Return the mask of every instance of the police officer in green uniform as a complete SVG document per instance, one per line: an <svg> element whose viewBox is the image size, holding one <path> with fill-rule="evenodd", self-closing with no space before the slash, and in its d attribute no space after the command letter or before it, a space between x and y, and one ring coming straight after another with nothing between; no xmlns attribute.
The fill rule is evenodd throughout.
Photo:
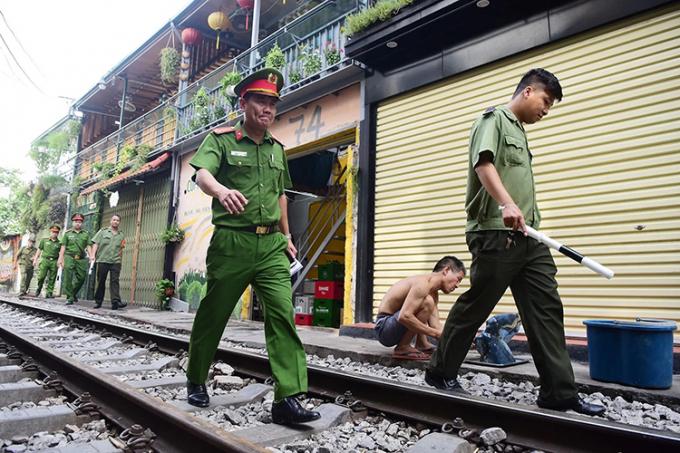
<svg viewBox="0 0 680 453"><path fill-rule="evenodd" d="M522 320L541 385L537 404L541 407L562 410L570 409L589 415L598 415L604 412L604 407L587 403L579 398L564 337L563 308L557 288L555 263L547 246L526 236L525 225L538 229L541 216L537 206L531 154L523 124L534 124L548 113L554 102L562 100L562 89L558 80L552 73L542 69L532 69L523 76L511 100L507 105L488 108L474 124L471 131L466 206L467 215L466 240L472 256L470 289L459 297L449 313L438 347L431 360L425 379L428 384L447 391L462 391L456 377L478 329L510 286Z"/></svg>
<svg viewBox="0 0 680 453"><path fill-rule="evenodd" d="M38 265L38 281L35 296L39 298L45 279L47 279L46 298L52 298L58 269L57 264L61 245L58 236L61 229L60 225L52 225L50 228L50 237L41 239L33 263L34 267Z"/></svg>
<svg viewBox="0 0 680 453"><path fill-rule="evenodd" d="M19 264L21 267L21 286L19 294L19 297L25 296L28 292L28 289L33 276L34 270L33 261L37 251L35 247L35 239L33 235L30 235L27 245L21 248L18 253L14 263L15 270Z"/></svg>
<svg viewBox="0 0 680 453"><path fill-rule="evenodd" d="M272 406L273 423L292 424L308 422L319 418L321 414L304 409L294 397L307 391L306 355L295 328L288 255L293 256L297 253L289 235L287 215L287 202L284 189L291 186L286 157L282 146L268 131L274 120L283 77L277 70L263 69L250 75L234 87L235 94L240 97L240 106L244 113L244 122L232 127L219 127L207 136L190 162L196 170L195 180L200 188L213 198L212 212L215 228L207 254L207 292L197 311L191 334L187 374L188 403L202 408L210 404L205 384L209 368L229 317L246 286L251 283L264 308L266 344L275 385L275 400Z"/></svg>
<svg viewBox="0 0 680 453"><path fill-rule="evenodd" d="M62 282L68 305L74 304L77 300L77 294L81 288L86 278L90 253L90 246L91 238L89 232L82 229L82 225L84 218L81 213L76 213L71 217L72 223L72 228L66 231L61 240L61 246L58 263L58 266L64 269Z"/></svg>
<svg viewBox="0 0 680 453"><path fill-rule="evenodd" d="M101 308L105 293L105 284L107 276L110 274L110 291L112 310L123 308L128 305L120 300L119 279L121 269L122 255L125 244L125 238L122 232L118 231L121 218L118 214L113 214L111 218L109 227L100 229L95 235L92 240L93 243L91 255L91 260L96 260L97 270L97 285L95 293L95 308Z"/></svg>

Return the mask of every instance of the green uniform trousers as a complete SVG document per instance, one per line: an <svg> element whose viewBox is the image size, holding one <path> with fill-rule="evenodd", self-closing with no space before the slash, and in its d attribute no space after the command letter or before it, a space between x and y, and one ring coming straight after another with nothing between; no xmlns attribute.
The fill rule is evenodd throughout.
<svg viewBox="0 0 680 453"><path fill-rule="evenodd" d="M280 233L262 235L216 227L207 254L207 291L198 308L193 325L190 342L187 378L194 383L204 383L207 379L210 366L228 320L236 304L248 284L252 285L263 307L265 336L270 365L275 384L275 400L307 392L306 356L295 327L289 266L289 262L285 254L287 249L287 239Z"/></svg>
<svg viewBox="0 0 680 453"><path fill-rule="evenodd" d="M52 297L58 268L56 259L42 258L39 265L38 274L38 280L37 284L36 295L39 295L46 279L47 279L46 296L48 297Z"/></svg>
<svg viewBox="0 0 680 453"><path fill-rule="evenodd" d="M558 292L555 277L557 270L548 247L522 234L493 230L467 233L466 238L472 257L470 274L471 288L460 296L450 311L437 349L430 362L430 371L448 378L455 378L479 328L488 317L508 287L510 287L521 318L535 365L539 373L541 386L539 396L543 401L557 402L577 397L577 393L572 366L566 348L564 333L563 308Z"/></svg>
<svg viewBox="0 0 680 453"><path fill-rule="evenodd" d="M27 294L34 272L34 266L30 265L31 266L22 266L21 271L21 283L20 294Z"/></svg>
<svg viewBox="0 0 680 453"><path fill-rule="evenodd" d="M88 267L88 260L84 258L77 259L68 255L64 255L64 267L62 281L64 292L68 301L73 302L84 283L87 275Z"/></svg>

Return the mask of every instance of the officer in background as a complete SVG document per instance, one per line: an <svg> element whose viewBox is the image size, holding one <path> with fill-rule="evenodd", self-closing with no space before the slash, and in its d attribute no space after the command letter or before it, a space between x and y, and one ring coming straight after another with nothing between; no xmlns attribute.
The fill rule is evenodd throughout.
<svg viewBox="0 0 680 453"><path fill-rule="evenodd" d="M66 305L74 304L77 300L77 294L81 288L86 278L90 253L90 233L82 229L82 224L84 219L83 215L79 213L74 213L71 218L72 222L72 228L66 231L62 237L58 265L64 269L62 285L67 299Z"/></svg>
<svg viewBox="0 0 680 453"><path fill-rule="evenodd" d="M277 70L266 68L250 75L233 88L244 114L244 122L232 127L219 127L207 136L190 162L196 170L195 180L204 193L212 197L212 220L215 227L207 254L207 294L202 300L195 317L191 335L187 376L188 403L204 408L210 403L205 384L211 363L229 317L245 288L251 283L264 308L266 344L275 385L275 398L272 407L272 421L278 424L297 424L319 419L321 414L304 409L294 397L307 391L306 355L295 328L288 255L294 257L297 252L291 240L287 215L287 199L283 191L292 185L283 146L267 131L274 121L279 94L283 84L283 77Z"/></svg>
<svg viewBox="0 0 680 453"><path fill-rule="evenodd" d="M22 247L19 251L14 262L14 268L16 271L19 264L21 267L21 286L19 294L19 298L25 296L28 292L34 271L34 267L33 263L37 250L35 247L35 237L31 234L29 237L27 245Z"/></svg>
<svg viewBox="0 0 680 453"><path fill-rule="evenodd" d="M110 226L99 230L95 235L92 241L91 261L96 261L97 273L97 285L95 293L95 304L94 308L101 308L105 294L105 284L107 276L110 272L110 293L112 310L116 310L124 307L128 305L120 300L119 279L121 270L122 256L125 245L125 238L122 232L118 231L121 219L118 214L113 214L110 220Z"/></svg>
<svg viewBox="0 0 680 453"><path fill-rule="evenodd" d="M40 242L35 256L33 262L34 267L38 266L38 281L35 296L39 297L42 290L43 284L47 278L46 298L52 298L58 269L57 264L61 245L58 236L61 229L60 225L52 225L50 228L50 238L43 238Z"/></svg>

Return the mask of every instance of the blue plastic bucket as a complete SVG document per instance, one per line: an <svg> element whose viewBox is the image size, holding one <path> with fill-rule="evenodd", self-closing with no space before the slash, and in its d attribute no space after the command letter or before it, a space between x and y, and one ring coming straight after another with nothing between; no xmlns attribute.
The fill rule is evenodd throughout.
<svg viewBox="0 0 680 453"><path fill-rule="evenodd" d="M672 384L673 360L673 332L677 327L675 322L669 320L651 319L638 319L634 321L596 320L586 320L588 343L590 378L597 380L618 383L635 387L661 389L670 388Z"/></svg>

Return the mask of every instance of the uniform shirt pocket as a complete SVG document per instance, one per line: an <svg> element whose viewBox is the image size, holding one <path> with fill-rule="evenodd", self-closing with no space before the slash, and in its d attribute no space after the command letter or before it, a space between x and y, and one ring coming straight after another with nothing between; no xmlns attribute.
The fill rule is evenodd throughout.
<svg viewBox="0 0 680 453"><path fill-rule="evenodd" d="M281 185L281 176L285 168L281 156L277 154L271 154L269 160L268 158L270 176L274 192L278 192Z"/></svg>
<svg viewBox="0 0 680 453"><path fill-rule="evenodd" d="M506 135L504 138L505 144L505 164L509 166L528 166L528 152L526 148L526 142L520 138Z"/></svg>

